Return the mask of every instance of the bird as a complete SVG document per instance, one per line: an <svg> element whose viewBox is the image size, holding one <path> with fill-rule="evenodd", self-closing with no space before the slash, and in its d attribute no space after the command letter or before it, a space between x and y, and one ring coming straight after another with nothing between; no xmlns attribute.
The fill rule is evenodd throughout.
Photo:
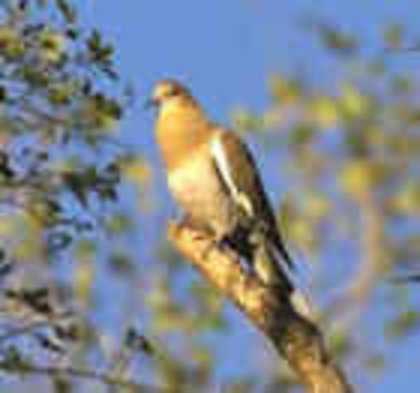
<svg viewBox="0 0 420 393"><path fill-rule="evenodd" d="M154 86L148 105L156 108L155 134L161 157L166 170L169 189L178 205L186 216L189 223L210 233L219 247L227 247L235 252L255 274L263 285L278 288L281 294L291 295L295 288L289 275L295 266L286 248L278 226L275 214L265 190L257 165L250 150L237 133L211 120L189 88L175 79L163 79Z"/></svg>

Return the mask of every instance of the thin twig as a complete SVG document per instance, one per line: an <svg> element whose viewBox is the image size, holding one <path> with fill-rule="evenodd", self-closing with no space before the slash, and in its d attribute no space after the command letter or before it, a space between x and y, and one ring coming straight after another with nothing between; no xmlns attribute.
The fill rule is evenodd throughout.
<svg viewBox="0 0 420 393"><path fill-rule="evenodd" d="M120 387L130 388L143 393L163 393L170 390L166 388L160 388L138 383L130 380L114 376L104 372L100 372L92 370L72 367L60 367L58 366L30 364L23 363L15 365L11 365L6 361L0 361L0 369L5 371L23 374L27 373L41 375L50 376L48 377L66 376L74 378L101 382L107 385L116 385Z"/></svg>
<svg viewBox="0 0 420 393"><path fill-rule="evenodd" d="M41 320L43 321L38 321L22 326L13 328L8 332L4 334L0 335L0 345L12 339L31 333L35 330L39 329L40 328L49 327L51 326L51 322L46 320Z"/></svg>

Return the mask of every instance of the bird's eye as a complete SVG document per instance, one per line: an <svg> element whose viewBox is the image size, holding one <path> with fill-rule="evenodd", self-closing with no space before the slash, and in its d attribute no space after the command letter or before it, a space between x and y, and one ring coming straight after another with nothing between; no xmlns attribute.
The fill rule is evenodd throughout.
<svg viewBox="0 0 420 393"><path fill-rule="evenodd" d="M168 91L168 95L169 97L173 97L179 94L179 90L176 86L172 86Z"/></svg>

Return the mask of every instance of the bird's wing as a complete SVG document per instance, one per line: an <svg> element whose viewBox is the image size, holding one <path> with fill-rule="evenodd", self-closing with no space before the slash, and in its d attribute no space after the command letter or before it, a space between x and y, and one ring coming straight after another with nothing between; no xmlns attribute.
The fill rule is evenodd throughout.
<svg viewBox="0 0 420 393"><path fill-rule="evenodd" d="M211 152L217 170L226 188L237 205L247 216L264 225L266 229L267 236L289 267L293 267L292 260L285 247L276 223L276 219L266 194L254 160L250 152L244 143L233 133L220 128L212 141Z"/></svg>

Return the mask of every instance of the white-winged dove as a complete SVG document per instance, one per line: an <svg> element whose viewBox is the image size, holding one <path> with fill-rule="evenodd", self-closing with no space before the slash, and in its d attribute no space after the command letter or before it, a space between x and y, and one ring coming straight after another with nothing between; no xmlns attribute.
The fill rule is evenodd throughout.
<svg viewBox="0 0 420 393"><path fill-rule="evenodd" d="M212 122L187 88L175 80L162 80L154 88L150 103L158 108L158 115L156 123L156 135L163 161L166 167L169 187L175 199L191 222L199 227L211 231L218 244L228 245L247 261L258 277L266 285L279 286L289 294L293 291L293 287L284 270L277 261L276 255L291 268L293 263L286 250L277 225L275 216L265 192L255 163L245 144L232 132Z"/></svg>

